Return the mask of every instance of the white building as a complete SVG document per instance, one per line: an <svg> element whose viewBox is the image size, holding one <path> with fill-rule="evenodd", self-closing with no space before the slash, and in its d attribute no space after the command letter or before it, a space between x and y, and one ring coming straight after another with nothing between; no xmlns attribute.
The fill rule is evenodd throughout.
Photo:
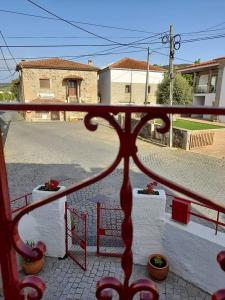
<svg viewBox="0 0 225 300"><path fill-rule="evenodd" d="M218 58L208 61L199 63L177 70L183 74L193 74L193 105L198 106L204 106L225 107L225 57L220 57L222 58ZM201 115L201 117L205 119L213 119L213 116L209 115ZM218 116L218 120L225 122L225 116Z"/></svg>
<svg viewBox="0 0 225 300"><path fill-rule="evenodd" d="M99 95L101 103L108 104L118 104L127 103L140 104L144 104L145 96L146 77L147 69L147 63L143 61L140 61L129 58L124 58L118 61L99 71L99 80L98 87ZM152 104L156 104L156 93L158 85L162 81L164 76L165 70L157 66L150 65L149 68L148 93L148 98L147 102Z"/></svg>

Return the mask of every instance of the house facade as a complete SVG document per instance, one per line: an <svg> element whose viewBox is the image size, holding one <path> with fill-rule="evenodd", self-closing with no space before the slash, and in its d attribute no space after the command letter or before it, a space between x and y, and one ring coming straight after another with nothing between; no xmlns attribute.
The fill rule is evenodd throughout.
<svg viewBox="0 0 225 300"><path fill-rule="evenodd" d="M212 60L195 64L178 70L176 71L182 74L193 74L193 106L204 106L225 107L225 57L220 57L222 58L217 58ZM214 119L214 117L210 115L199 115L197 116L206 119ZM225 116L218 116L219 121L225 122Z"/></svg>
<svg viewBox="0 0 225 300"><path fill-rule="evenodd" d="M94 67L89 60L89 64L85 64L56 58L51 59L30 61L22 61L18 64L16 69L19 73L20 84L19 85L19 99L22 103L26 102L43 104L66 103L97 103L98 98L97 94L97 86L98 68ZM67 113L67 117L63 111L59 113L39 112L32 113L26 112L26 119L40 119L63 120L70 117L72 113Z"/></svg>
<svg viewBox="0 0 225 300"><path fill-rule="evenodd" d="M99 80L98 85L99 95L101 103L108 104L122 104L127 103L140 104L144 104L145 96L146 79L147 67L147 63L143 61L140 61L129 58L125 58L118 61L99 71ZM157 66L149 65L148 95L147 103L152 104L156 104L156 93L158 85L162 81L164 76L165 70Z"/></svg>

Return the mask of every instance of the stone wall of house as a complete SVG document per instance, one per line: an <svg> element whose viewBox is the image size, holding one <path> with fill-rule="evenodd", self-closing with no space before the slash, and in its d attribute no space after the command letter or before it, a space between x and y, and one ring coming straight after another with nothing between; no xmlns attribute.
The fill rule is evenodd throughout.
<svg viewBox="0 0 225 300"><path fill-rule="evenodd" d="M128 83L121 82L111 82L111 103L115 104L118 103L129 103L129 102L137 104L144 104L145 96L145 83L132 83L131 92L132 93L125 93L125 88ZM155 104L156 102L156 93L158 86L158 84L152 84L154 83L150 84L150 92L148 96L148 100L151 104Z"/></svg>
<svg viewBox="0 0 225 300"><path fill-rule="evenodd" d="M66 88L65 81L63 81L64 78L70 76L74 76L74 75L82 77L83 79L81 83L81 102L88 103L97 103L97 71L82 71L66 70L44 69L22 69L23 84L23 88L24 94L22 98L28 101L38 98L40 98L40 93L45 94L49 94L53 98L66 100ZM50 79L50 88L46 89L40 88L39 79Z"/></svg>

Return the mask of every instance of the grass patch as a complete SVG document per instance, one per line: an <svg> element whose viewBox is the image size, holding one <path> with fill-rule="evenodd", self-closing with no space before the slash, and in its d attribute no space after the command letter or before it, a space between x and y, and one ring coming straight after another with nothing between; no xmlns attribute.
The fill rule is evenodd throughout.
<svg viewBox="0 0 225 300"><path fill-rule="evenodd" d="M199 122L192 121L188 120L178 119L177 120L173 122L173 126L176 127L185 129L190 130L203 130L214 129L218 129L225 128L225 127L212 124L203 123Z"/></svg>

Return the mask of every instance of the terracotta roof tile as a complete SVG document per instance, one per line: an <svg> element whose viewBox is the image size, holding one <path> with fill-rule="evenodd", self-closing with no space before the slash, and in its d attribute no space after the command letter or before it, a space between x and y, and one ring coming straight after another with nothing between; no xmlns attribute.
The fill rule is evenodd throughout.
<svg viewBox="0 0 225 300"><path fill-rule="evenodd" d="M147 70L147 64L145 61L141 61L129 58L124 58L110 65L106 68L105 69L126 69L143 70ZM166 70L158 66L149 65L149 70L151 71L166 72Z"/></svg>
<svg viewBox="0 0 225 300"><path fill-rule="evenodd" d="M57 69L74 70L97 71L100 69L91 65L70 61L58 58L50 58L52 59L36 60L26 61L22 61L17 65L16 70L18 70L24 68L29 68L48 69Z"/></svg>
<svg viewBox="0 0 225 300"><path fill-rule="evenodd" d="M215 64L219 65L219 62L225 60L225 55L224 57L220 57L212 60L207 61L194 64L188 66L183 68L177 69L177 72L185 71L191 69L202 67L206 67L211 65L215 65Z"/></svg>

